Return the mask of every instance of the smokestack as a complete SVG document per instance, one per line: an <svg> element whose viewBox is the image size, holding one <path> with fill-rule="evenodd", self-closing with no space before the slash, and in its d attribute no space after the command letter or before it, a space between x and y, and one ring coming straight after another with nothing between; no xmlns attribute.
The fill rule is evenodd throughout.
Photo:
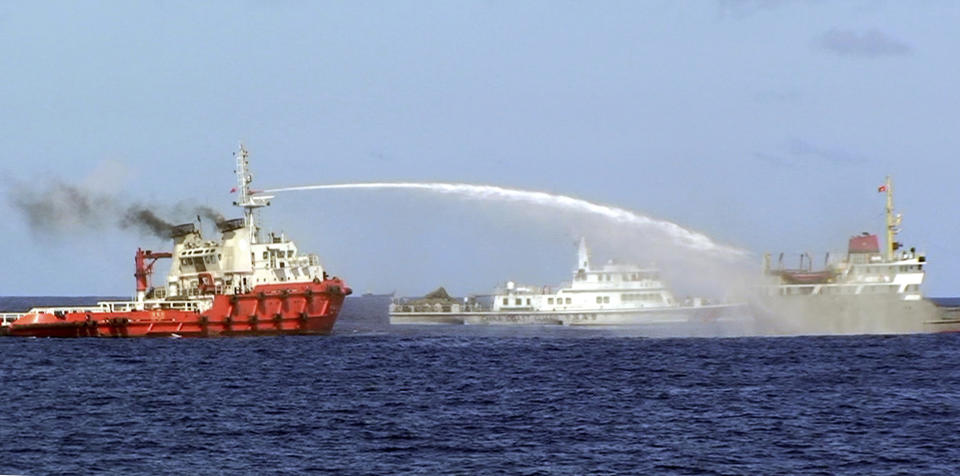
<svg viewBox="0 0 960 476"><path fill-rule="evenodd" d="M220 231L224 233L241 228L245 227L245 220L242 218L236 218L238 219L224 220L217 222L217 226Z"/></svg>
<svg viewBox="0 0 960 476"><path fill-rule="evenodd" d="M176 225L171 228L170 237L174 239L188 235L194 233L196 233L197 229L196 225L192 223L185 223L187 224Z"/></svg>

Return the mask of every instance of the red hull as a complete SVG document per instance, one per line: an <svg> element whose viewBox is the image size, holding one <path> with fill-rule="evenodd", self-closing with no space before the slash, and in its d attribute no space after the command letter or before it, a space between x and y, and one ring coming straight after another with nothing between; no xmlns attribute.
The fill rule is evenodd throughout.
<svg viewBox="0 0 960 476"><path fill-rule="evenodd" d="M248 294L214 296L213 307L202 312L165 309L119 312L70 312L59 315L42 313L25 315L10 325L8 335L28 337L167 337L175 335L185 337L292 335L311 334L330 334L345 297L352 291L337 278L317 283L287 283L257 286Z"/></svg>

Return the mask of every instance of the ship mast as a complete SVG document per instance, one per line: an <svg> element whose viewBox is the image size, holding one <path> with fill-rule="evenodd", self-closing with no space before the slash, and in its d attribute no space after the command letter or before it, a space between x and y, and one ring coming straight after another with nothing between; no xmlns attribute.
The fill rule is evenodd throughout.
<svg viewBox="0 0 960 476"><path fill-rule="evenodd" d="M585 237L580 237L578 244L578 270L590 271L589 252L587 247Z"/></svg>
<svg viewBox="0 0 960 476"><path fill-rule="evenodd" d="M253 176L249 169L248 151L241 142L239 146L239 151L234 153L236 160L236 167L235 172L237 179L237 183L236 192L238 196L234 205L243 208L245 225L249 229L250 235L251 243L257 243L259 239L258 235L259 229L254 212L255 210L270 205L269 199L274 196L262 195L255 195L255 192L250 190L250 185L253 180Z"/></svg>
<svg viewBox="0 0 960 476"><path fill-rule="evenodd" d="M886 222L886 257L887 261L894 261L894 251L899 248L900 244L895 241L895 235L900 232L899 227L902 221L902 215L894 213L893 189L891 177L887 176L883 188L886 193L886 206L885 210Z"/></svg>

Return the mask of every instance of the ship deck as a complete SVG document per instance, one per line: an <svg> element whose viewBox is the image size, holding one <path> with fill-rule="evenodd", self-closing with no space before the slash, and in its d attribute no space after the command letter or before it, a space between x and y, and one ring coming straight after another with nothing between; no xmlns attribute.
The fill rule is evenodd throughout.
<svg viewBox="0 0 960 476"><path fill-rule="evenodd" d="M574 309L550 311L526 310L495 311L491 310L471 311L434 311L390 312L390 324L461 324L465 325L480 324L577 325L619 325L668 323L704 320L714 320L736 311L746 311L746 305L738 302L733 304L708 304L697 306L679 306L640 308Z"/></svg>

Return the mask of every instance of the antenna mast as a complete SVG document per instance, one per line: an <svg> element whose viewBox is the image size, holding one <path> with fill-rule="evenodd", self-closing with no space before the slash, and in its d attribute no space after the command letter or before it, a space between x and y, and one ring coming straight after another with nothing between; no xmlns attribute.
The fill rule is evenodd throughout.
<svg viewBox="0 0 960 476"><path fill-rule="evenodd" d="M237 200L234 205L243 208L244 214L245 225L250 232L251 242L256 244L259 240L259 227L256 221L254 210L270 205L269 199L274 196L264 195L255 195L256 192L250 189L250 185L253 180L253 175L249 168L248 152L242 143L239 146L239 151L234 153L236 160L236 167L235 171L237 179L237 184L236 191L238 195Z"/></svg>

